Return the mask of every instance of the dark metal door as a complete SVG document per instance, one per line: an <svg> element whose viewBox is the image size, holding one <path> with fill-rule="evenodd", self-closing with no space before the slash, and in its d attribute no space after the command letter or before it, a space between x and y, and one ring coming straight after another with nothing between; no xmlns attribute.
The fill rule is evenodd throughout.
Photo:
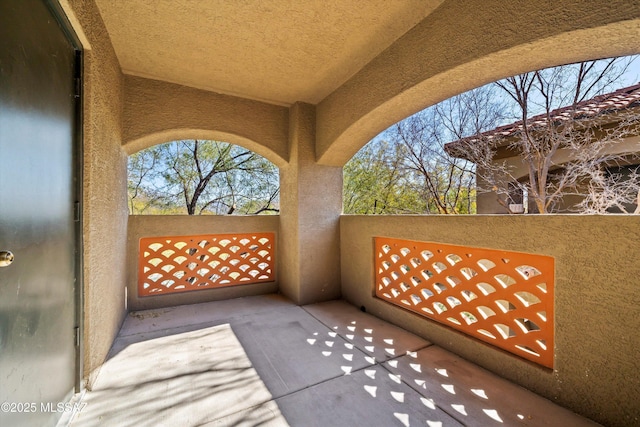
<svg viewBox="0 0 640 427"><path fill-rule="evenodd" d="M73 391L75 379L75 314L74 147L76 107L75 86L75 51L58 22L42 0L0 0L0 266L0 332L0 403L5 402L0 413L0 426L32 426L55 425L62 414L56 404L65 402Z"/></svg>

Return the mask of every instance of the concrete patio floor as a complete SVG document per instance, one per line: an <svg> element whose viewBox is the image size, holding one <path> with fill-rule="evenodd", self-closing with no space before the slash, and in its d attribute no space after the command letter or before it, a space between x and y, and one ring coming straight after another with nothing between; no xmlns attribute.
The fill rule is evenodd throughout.
<svg viewBox="0 0 640 427"><path fill-rule="evenodd" d="M86 405L71 421L71 427L106 426L377 426L592 426L596 424L520 387L510 383L418 337L367 314L341 300L299 307L277 294L130 313L127 318L92 388L82 397Z"/></svg>

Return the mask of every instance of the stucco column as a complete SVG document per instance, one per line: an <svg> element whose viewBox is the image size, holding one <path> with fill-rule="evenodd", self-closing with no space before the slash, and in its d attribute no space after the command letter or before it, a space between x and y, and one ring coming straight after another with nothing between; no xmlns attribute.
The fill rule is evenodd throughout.
<svg viewBox="0 0 640 427"><path fill-rule="evenodd" d="M340 269L339 219L342 207L342 168L320 165L316 162L315 149L315 106L297 102L289 109L289 163L280 169L281 194L280 199L281 211L280 215L279 264L279 279L281 292L298 304L305 304L338 298L341 294Z"/></svg>

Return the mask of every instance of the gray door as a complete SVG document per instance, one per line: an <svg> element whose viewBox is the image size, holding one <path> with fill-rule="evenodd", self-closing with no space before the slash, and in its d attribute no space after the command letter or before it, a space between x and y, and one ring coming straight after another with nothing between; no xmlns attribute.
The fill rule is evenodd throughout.
<svg viewBox="0 0 640 427"><path fill-rule="evenodd" d="M76 52L46 4L40 0L0 0L0 266L0 311L0 402L10 402L0 410L0 426L53 426L61 415L56 404L69 398L75 384L75 285L74 162L76 102L74 81ZM13 253L13 262L8 265L9 253Z"/></svg>

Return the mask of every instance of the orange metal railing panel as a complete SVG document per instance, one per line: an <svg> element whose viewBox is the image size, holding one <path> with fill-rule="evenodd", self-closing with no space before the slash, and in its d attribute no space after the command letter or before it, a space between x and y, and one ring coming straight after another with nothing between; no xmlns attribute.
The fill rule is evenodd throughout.
<svg viewBox="0 0 640 427"><path fill-rule="evenodd" d="M398 239L375 237L375 293L377 297L444 324L510 352L549 368L553 368L554 336L554 259L548 256Z"/></svg>
<svg viewBox="0 0 640 427"><path fill-rule="evenodd" d="M243 234L228 234L152 237L140 239L138 267L138 296L146 296L230 286L241 284L248 284L275 281L275 233L245 233Z"/></svg>

